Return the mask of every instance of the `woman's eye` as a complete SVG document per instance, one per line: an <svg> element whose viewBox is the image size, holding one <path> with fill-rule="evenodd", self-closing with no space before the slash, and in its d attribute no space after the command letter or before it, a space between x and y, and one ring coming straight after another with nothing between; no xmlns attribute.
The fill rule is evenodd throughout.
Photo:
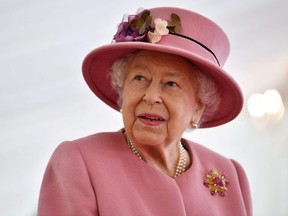
<svg viewBox="0 0 288 216"><path fill-rule="evenodd" d="M176 82L170 81L169 80L166 84L171 87L178 87L179 86Z"/></svg>
<svg viewBox="0 0 288 216"><path fill-rule="evenodd" d="M135 77L134 75L134 80L140 81L144 79L144 77L140 75L136 75Z"/></svg>

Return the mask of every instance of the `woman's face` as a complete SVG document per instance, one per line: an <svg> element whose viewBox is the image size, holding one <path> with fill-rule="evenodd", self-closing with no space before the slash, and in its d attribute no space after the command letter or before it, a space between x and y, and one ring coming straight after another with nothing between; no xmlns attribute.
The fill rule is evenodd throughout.
<svg viewBox="0 0 288 216"><path fill-rule="evenodd" d="M125 129L129 137L135 142L139 144L144 144L153 145L162 144L166 145L177 142L181 138L183 133L192 120L199 117L196 111L199 107L195 93L193 75L194 67L187 61L183 58L175 55L168 54L152 51L143 51L138 52L131 63L124 85L123 92L123 97L122 110Z"/></svg>

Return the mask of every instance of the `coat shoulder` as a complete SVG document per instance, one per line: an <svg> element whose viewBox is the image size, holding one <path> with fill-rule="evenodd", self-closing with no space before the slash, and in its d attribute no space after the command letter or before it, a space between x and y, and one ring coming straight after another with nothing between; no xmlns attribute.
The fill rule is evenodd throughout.
<svg viewBox="0 0 288 216"><path fill-rule="evenodd" d="M218 153L218 152L212 150L202 145L195 142L189 141L191 140L184 139L184 141L187 145L190 150L193 157L196 157L200 159L203 158L207 158L204 161L209 162L214 164L223 163L227 163L227 162L232 164L231 160L227 157ZM204 160L200 160L202 161ZM208 159L210 160L207 160Z"/></svg>
<svg viewBox="0 0 288 216"><path fill-rule="evenodd" d="M94 134L84 137L71 141L72 142L78 145L85 145L94 144L94 145L98 143L107 143L107 144L111 143L115 143L115 141L119 140L123 136L121 130L114 132L102 132Z"/></svg>

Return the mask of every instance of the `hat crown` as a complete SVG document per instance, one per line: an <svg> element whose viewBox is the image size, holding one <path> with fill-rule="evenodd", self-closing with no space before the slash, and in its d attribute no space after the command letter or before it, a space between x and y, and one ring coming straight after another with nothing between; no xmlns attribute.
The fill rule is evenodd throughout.
<svg viewBox="0 0 288 216"><path fill-rule="evenodd" d="M170 46L177 48L181 48L189 52L193 52L194 54L197 49L196 55L197 54L221 67L223 67L229 55L230 50L230 46L229 41L224 31L215 23L209 19L197 13L183 9L179 8L165 7L161 7L157 8L153 8L149 10L153 19L151 25L154 28L154 20L158 18L165 20L171 20L171 14L173 13L179 16L181 20L181 24L182 28L179 35L168 35L163 37L157 44L161 45ZM198 49L200 45L202 49Z"/></svg>

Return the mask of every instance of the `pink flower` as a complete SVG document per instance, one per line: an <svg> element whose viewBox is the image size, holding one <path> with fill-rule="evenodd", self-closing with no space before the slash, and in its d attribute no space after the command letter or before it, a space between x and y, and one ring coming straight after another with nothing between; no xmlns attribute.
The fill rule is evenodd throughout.
<svg viewBox="0 0 288 216"><path fill-rule="evenodd" d="M163 36L164 35L170 34L169 33L169 31L167 27L168 26L168 22L165 20L160 19L162 18L157 18L154 20L155 26L155 32L153 32Z"/></svg>
<svg viewBox="0 0 288 216"><path fill-rule="evenodd" d="M147 35L149 42L154 43L152 44L159 42L161 39L162 35L155 33L154 33L150 31L149 31Z"/></svg>
<svg viewBox="0 0 288 216"><path fill-rule="evenodd" d="M168 24L169 23L165 20L160 19L162 18L156 18L154 21L155 25L155 29L154 32L149 31L147 36L148 36L149 41L152 43L156 43L160 41L163 35L165 35L169 34L169 29L167 28Z"/></svg>

